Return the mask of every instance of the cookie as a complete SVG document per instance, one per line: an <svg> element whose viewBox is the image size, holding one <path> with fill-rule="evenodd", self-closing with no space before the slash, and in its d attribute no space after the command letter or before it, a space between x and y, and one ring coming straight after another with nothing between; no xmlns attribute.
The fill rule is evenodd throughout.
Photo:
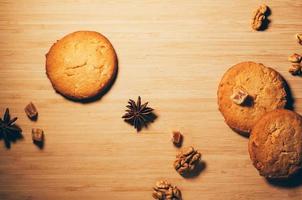
<svg viewBox="0 0 302 200"><path fill-rule="evenodd" d="M298 114L290 110L278 109L265 114L256 124L253 128L250 136L248 148L251 160L253 161L253 165L258 169L260 175L270 178L287 178L298 172L302 166L302 117Z"/></svg>
<svg viewBox="0 0 302 200"><path fill-rule="evenodd" d="M217 94L218 98L218 103L219 109L228 125L234 130L241 133L249 133L256 122L266 113L272 110L283 108L285 107L287 102L286 83L279 73L272 69L261 64L253 62L242 62L230 68L224 75L219 85Z"/></svg>
<svg viewBox="0 0 302 200"><path fill-rule="evenodd" d="M106 89L106 88L113 80L117 70L117 59L116 54L109 40L99 33L91 31L79 31L67 35L53 44L46 56L46 73L56 91L67 97L75 100L79 100L91 98L99 94Z"/></svg>

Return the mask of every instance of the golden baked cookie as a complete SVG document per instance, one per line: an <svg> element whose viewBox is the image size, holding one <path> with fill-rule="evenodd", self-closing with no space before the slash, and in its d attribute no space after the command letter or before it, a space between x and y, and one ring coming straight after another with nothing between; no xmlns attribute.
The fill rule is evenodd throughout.
<svg viewBox="0 0 302 200"><path fill-rule="evenodd" d="M227 124L234 130L241 133L249 133L254 125L265 113L275 109L284 108L287 102L286 84L280 74L271 68L266 67L262 64L251 62L242 62L230 68L224 75L219 85L217 94L219 109L224 117Z"/></svg>
<svg viewBox="0 0 302 200"><path fill-rule="evenodd" d="M69 98L79 100L90 98L100 94L111 82L114 78L117 68L117 59L116 54L109 40L99 33L91 31L79 31L67 35L53 44L46 56L46 73L56 91Z"/></svg>
<svg viewBox="0 0 302 200"><path fill-rule="evenodd" d="M248 148L251 160L252 160L254 165L259 171L260 175L270 178L288 178L300 170L302 166L302 117L298 114L290 110L278 109L265 114L256 124L253 128L250 136Z"/></svg>

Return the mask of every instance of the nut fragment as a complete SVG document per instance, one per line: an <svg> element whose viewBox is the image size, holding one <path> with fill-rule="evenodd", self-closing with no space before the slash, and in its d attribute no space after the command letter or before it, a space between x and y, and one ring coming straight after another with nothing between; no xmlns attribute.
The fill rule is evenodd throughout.
<svg viewBox="0 0 302 200"><path fill-rule="evenodd" d="M301 75L301 65L298 63L293 63L289 68L289 72L293 75Z"/></svg>
<svg viewBox="0 0 302 200"><path fill-rule="evenodd" d="M233 89L233 93L230 98L232 99L232 101L238 105L240 105L244 104L244 103L247 99L248 97L248 93L242 88L241 87Z"/></svg>
<svg viewBox="0 0 302 200"><path fill-rule="evenodd" d="M32 120L36 120L38 115L38 112L35 106L31 101L24 109L24 110L28 117Z"/></svg>
<svg viewBox="0 0 302 200"><path fill-rule="evenodd" d="M295 53L293 54L292 55L288 57L288 61L290 61L292 63L300 63L302 59L302 56L298 54Z"/></svg>
<svg viewBox="0 0 302 200"><path fill-rule="evenodd" d="M174 145L178 146L182 146L181 145L183 138L182 134L178 131L173 131L172 134L172 138L171 139Z"/></svg>
<svg viewBox="0 0 302 200"><path fill-rule="evenodd" d="M302 33L298 34L296 34L296 38L298 43L302 45Z"/></svg>
<svg viewBox="0 0 302 200"><path fill-rule="evenodd" d="M252 21L251 25L254 30L259 30L263 27L263 23L267 16L268 12L269 9L267 5L263 4L261 5L260 5L256 11L254 11L252 19Z"/></svg>
<svg viewBox="0 0 302 200"><path fill-rule="evenodd" d="M153 188L154 190L152 194L153 198L157 200L181 200L181 193L179 189L176 186L172 186L168 181L164 180L161 180L156 182L156 186Z"/></svg>
<svg viewBox="0 0 302 200"><path fill-rule="evenodd" d="M41 129L37 128L33 128L32 131L32 138L33 142L43 142L44 138L44 131Z"/></svg>
<svg viewBox="0 0 302 200"><path fill-rule="evenodd" d="M295 53L291 55L291 57L290 55L288 59L292 64L289 68L289 72L293 75L301 75L302 73L301 68L301 64L300 64L302 60L302 56L298 54Z"/></svg>
<svg viewBox="0 0 302 200"><path fill-rule="evenodd" d="M174 167L178 173L182 175L192 172L200 162L201 157L201 153L200 153L192 147L189 147L185 148L177 154L176 159L174 162Z"/></svg>

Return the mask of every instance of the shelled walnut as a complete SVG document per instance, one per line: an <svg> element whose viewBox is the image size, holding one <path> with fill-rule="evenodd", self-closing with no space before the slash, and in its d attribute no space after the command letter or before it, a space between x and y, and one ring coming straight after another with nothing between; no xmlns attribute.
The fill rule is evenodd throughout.
<svg viewBox="0 0 302 200"><path fill-rule="evenodd" d="M298 54L295 53L293 54L292 55L288 57L288 59L292 64L289 68L289 72L293 75L301 75L302 73L302 69L301 71L302 65L301 67L302 56Z"/></svg>
<svg viewBox="0 0 302 200"><path fill-rule="evenodd" d="M196 150L192 147L189 147L185 148L177 154L176 159L174 162L174 167L177 172L182 175L192 172L197 166L199 164L200 164L201 157L201 153Z"/></svg>
<svg viewBox="0 0 302 200"><path fill-rule="evenodd" d="M243 88L239 87L238 88L234 88L233 90L233 94L230 97L233 102L238 105L240 105L244 104L244 103L247 99L248 98L248 94Z"/></svg>
<svg viewBox="0 0 302 200"><path fill-rule="evenodd" d="M179 189L175 186L173 186L168 182L164 180L161 180L156 182L156 186L153 188L154 190L152 194L153 198L157 200L181 200L181 193Z"/></svg>
<svg viewBox="0 0 302 200"><path fill-rule="evenodd" d="M258 9L253 13L252 21L251 25L254 30L259 30L263 28L263 25L265 21L267 16L268 16L268 13L269 9L267 5L263 4L261 5L260 5Z"/></svg>

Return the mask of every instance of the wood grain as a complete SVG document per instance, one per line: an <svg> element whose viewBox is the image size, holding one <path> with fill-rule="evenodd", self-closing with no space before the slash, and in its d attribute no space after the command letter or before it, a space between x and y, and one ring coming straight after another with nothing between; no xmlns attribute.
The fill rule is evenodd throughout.
<svg viewBox="0 0 302 200"><path fill-rule="evenodd" d="M301 182L293 182L287 185L270 184L260 176L250 162L247 150L247 139L231 131L225 124L216 104L216 92L219 81L226 69L239 62L249 60L260 62L277 70L282 74L289 84L295 99L295 110L302 114L302 89L301 78L291 76L287 71L289 64L286 57L295 52L302 53L302 47L295 42L294 35L302 30L302 2L291 0L264 1L272 8L270 28L263 32L255 32L250 29L251 12L263 1L247 0L211 0L193 1L170 0L164 1L156 0L134 1L58 0L54 1L34 0L0 0L0 113L8 106L13 116L19 116L18 124L22 127L24 139L18 141L8 150L1 143L0 154L0 199L10 200L67 199L151 199L151 191L156 180L164 178L179 186L185 200L198 199L301 199L302 191ZM119 58L119 70L117 79L110 91L99 100L86 104L72 102L55 93L45 73L45 54L54 41L75 30L92 30L100 32L109 38L115 48ZM172 166L177 150L170 141L171 130L180 130L185 134L184 146L193 145L202 152L206 167L199 176L189 179L184 179L176 173ZM157 119L150 127L139 134L121 119L128 98L137 98L138 94L156 110ZM46 140L44 149L40 150L31 142L31 127L40 127L45 130ZM38 121L33 123L26 117L23 109L29 101L34 101L40 113Z"/></svg>

